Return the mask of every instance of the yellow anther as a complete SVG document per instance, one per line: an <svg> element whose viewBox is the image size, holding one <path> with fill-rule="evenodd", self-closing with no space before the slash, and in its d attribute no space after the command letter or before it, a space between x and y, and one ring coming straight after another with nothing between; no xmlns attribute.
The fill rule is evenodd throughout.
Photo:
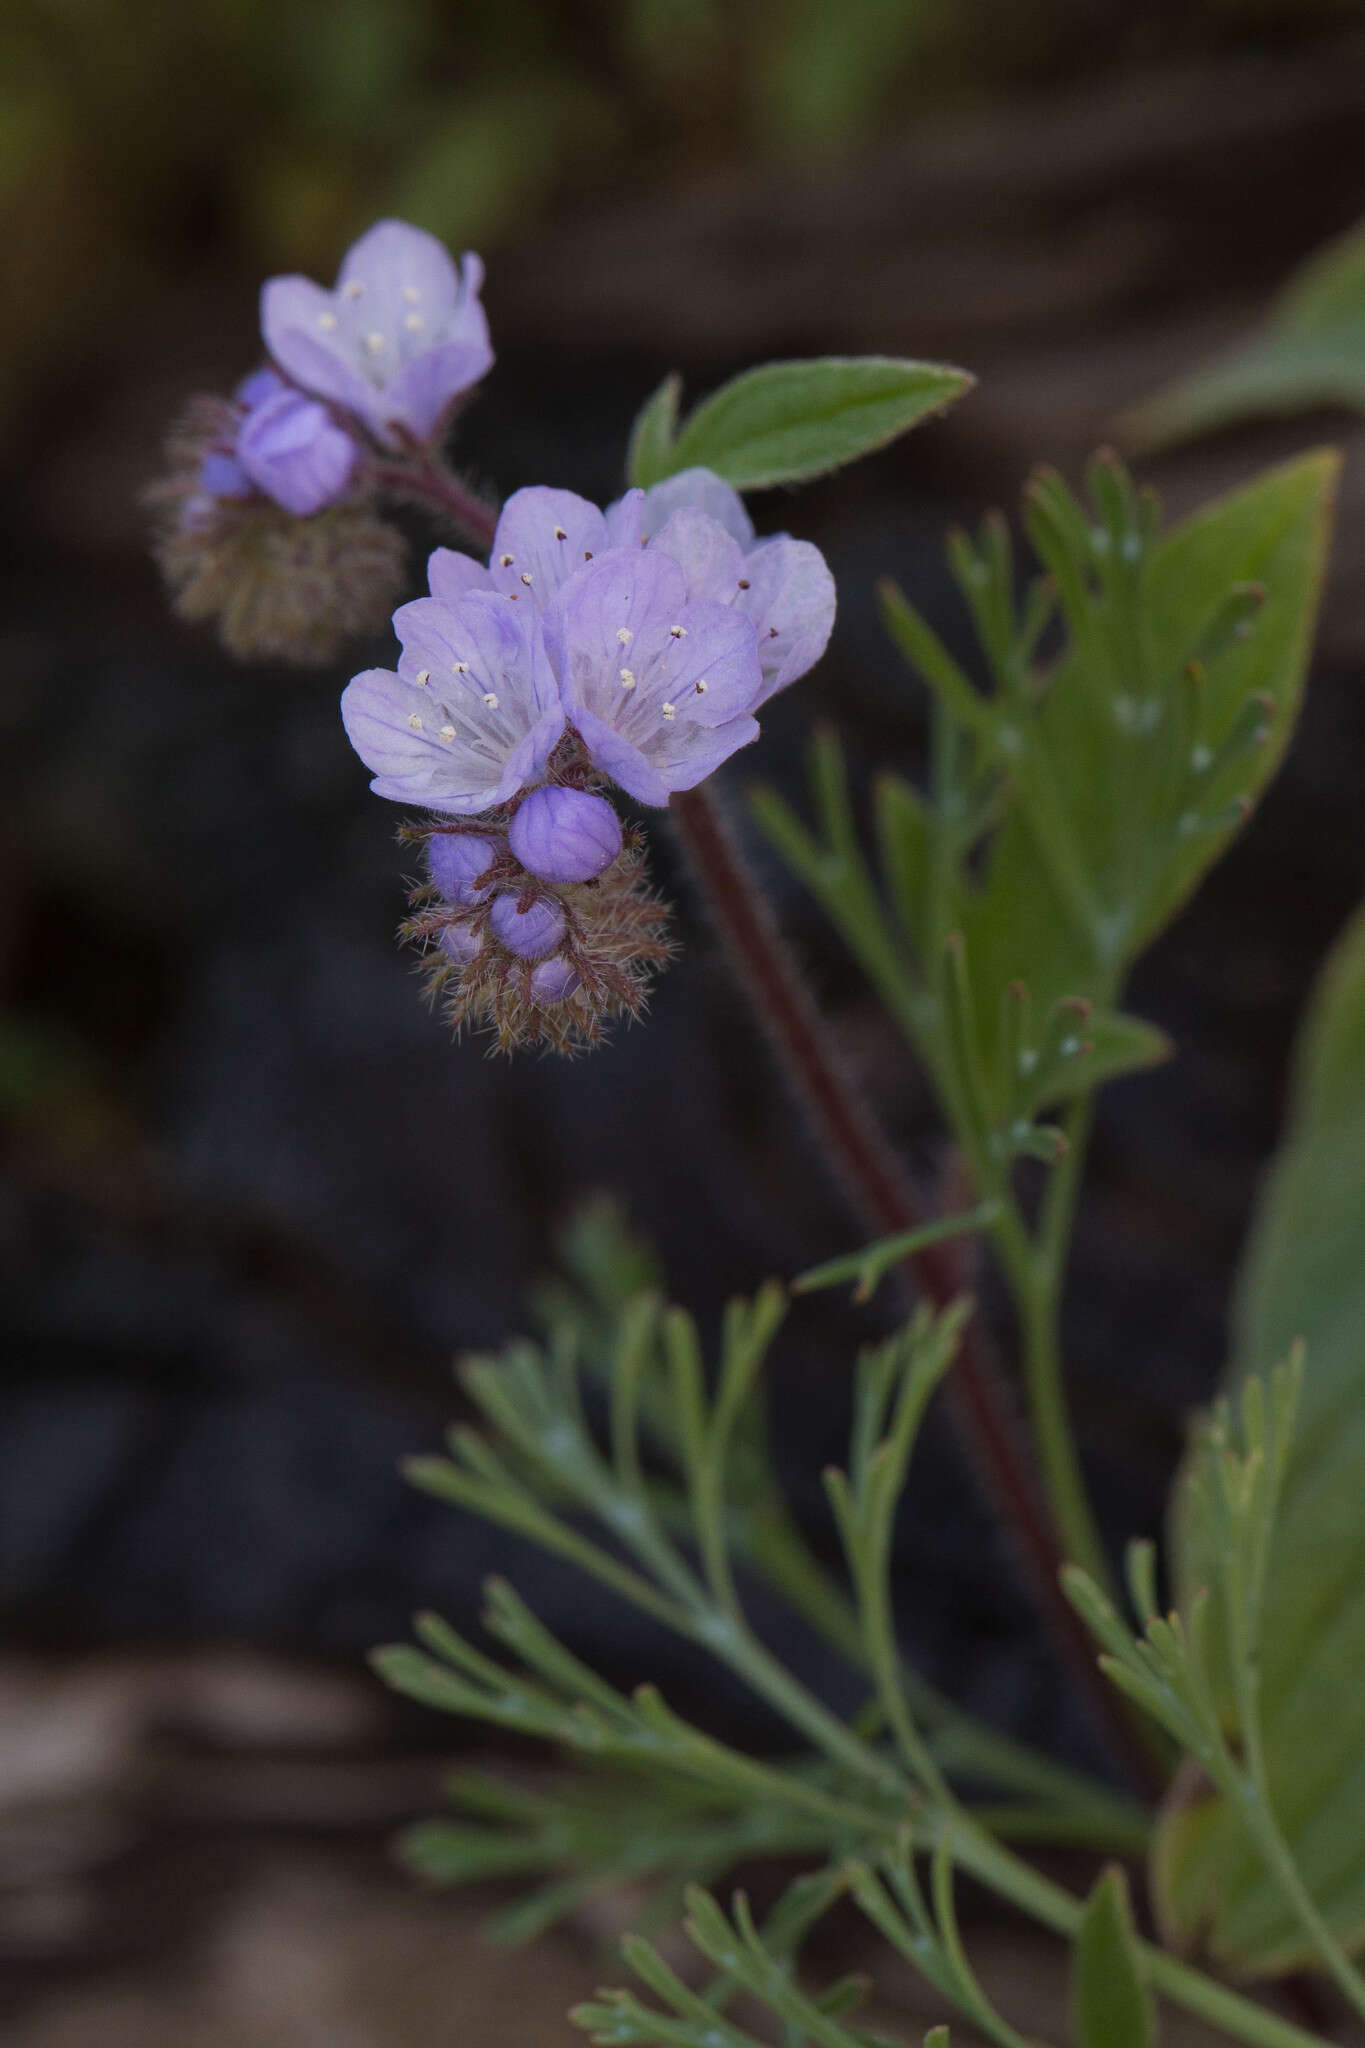
<svg viewBox="0 0 1365 2048"><path fill-rule="evenodd" d="M661 708L661 713L664 720L671 721L676 717L676 706L670 702L664 702Z"/></svg>
<svg viewBox="0 0 1365 2048"><path fill-rule="evenodd" d="M493 692L484 693L483 701L486 707L493 709L498 708L499 702L498 696Z"/></svg>
<svg viewBox="0 0 1365 2048"><path fill-rule="evenodd" d="M408 717L408 724L411 729L415 731L421 731L423 728L423 719L421 715L415 712Z"/></svg>
<svg viewBox="0 0 1365 2048"><path fill-rule="evenodd" d="M670 634L673 638L679 639L686 636L688 629L681 625L676 624L669 627Z"/></svg>
<svg viewBox="0 0 1365 2048"><path fill-rule="evenodd" d="M628 646L634 636L632 630L627 627L623 626L617 630L616 638L622 646Z"/></svg>
<svg viewBox="0 0 1365 2048"><path fill-rule="evenodd" d="M628 690L635 689L637 680L633 672L627 668L620 668L619 673L620 680L623 687Z"/></svg>
<svg viewBox="0 0 1365 2048"><path fill-rule="evenodd" d="M456 736L456 729L450 724L446 724L440 730L440 737L447 743L452 742Z"/></svg>
<svg viewBox="0 0 1365 2048"><path fill-rule="evenodd" d="M417 684L425 686L430 682L430 673L429 669L423 668L417 672L415 679Z"/></svg>

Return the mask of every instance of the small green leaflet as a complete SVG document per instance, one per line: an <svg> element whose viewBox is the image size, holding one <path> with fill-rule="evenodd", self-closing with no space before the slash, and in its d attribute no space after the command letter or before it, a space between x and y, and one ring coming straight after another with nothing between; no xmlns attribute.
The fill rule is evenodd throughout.
<svg viewBox="0 0 1365 2048"><path fill-rule="evenodd" d="M1296 1429L1270 1553L1261 1642L1263 1734L1272 1805L1306 1884L1342 1944L1354 1950L1365 1943L1365 1706L1365 1493L1359 1484L1365 1419L1365 915L1360 911L1338 943L1314 996L1300 1043L1289 1129L1261 1203L1239 1281L1229 1392L1269 1368L1303 1338L1306 1364ZM1279 1974L1309 1962L1303 1933L1244 1831L1221 1797L1195 1785L1169 1798L1153 1847L1154 1892L1164 1928L1182 1946L1200 1938L1218 1962L1254 1974ZM1182 1603L1208 1579L1195 1516L1182 1512L1178 1490L1173 1532L1174 1562Z"/></svg>
<svg viewBox="0 0 1365 2048"><path fill-rule="evenodd" d="M700 403L677 430L678 383L671 377L655 392L637 419L630 441L628 476L630 484L646 487L687 468L706 466L742 491L814 478L869 454L948 406L973 386L968 372L944 365L883 357L825 357L768 364L742 373Z"/></svg>
<svg viewBox="0 0 1365 2048"><path fill-rule="evenodd" d="M1076 2048L1150 2048L1154 2035L1152 2004L1143 1974L1125 1875L1120 1865L1110 1865L1102 1874L1091 1893L1072 1948L1071 2007Z"/></svg>
<svg viewBox="0 0 1365 2048"><path fill-rule="evenodd" d="M833 1287L848 1282L855 1283L854 1300L861 1303L870 1299L883 1278L898 1263L939 1242L988 1228L998 1217L1002 1204L992 1199L963 1214L933 1220L902 1233L876 1241L810 1269L791 1282L794 1294Z"/></svg>
<svg viewBox="0 0 1365 2048"><path fill-rule="evenodd" d="M1166 388L1135 410L1125 423L1129 439L1145 448L1169 445L1234 421L1261 416L1295 414L1326 405L1365 411L1365 226L1364 222L1324 248L1290 278L1262 326L1244 344Z"/></svg>

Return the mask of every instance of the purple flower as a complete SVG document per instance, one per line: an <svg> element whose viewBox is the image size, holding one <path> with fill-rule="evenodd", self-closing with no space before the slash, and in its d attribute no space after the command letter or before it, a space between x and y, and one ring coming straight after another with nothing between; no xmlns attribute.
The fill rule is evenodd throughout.
<svg viewBox="0 0 1365 2048"><path fill-rule="evenodd" d="M446 813L473 814L504 802L542 774L565 725L565 714L546 653L540 620L530 608L514 608L491 591L473 591L453 605L431 597L402 606L393 619L403 649L396 672L374 668L355 677L342 696L342 718L353 747L373 773L372 789L379 795Z"/></svg>
<svg viewBox="0 0 1365 2048"><path fill-rule="evenodd" d="M671 554L684 569L689 596L730 604L752 618L758 637L763 679L754 710L813 666L828 644L836 609L835 583L823 558L813 544L782 534L758 541L739 493L708 469L694 468L670 477L644 494L639 513L641 536L647 547ZM607 518L621 519L635 493L608 509Z"/></svg>
<svg viewBox="0 0 1365 2048"><path fill-rule="evenodd" d="M491 885L476 887L479 877L487 871L497 857L498 847L493 840L469 832L446 831L431 834L426 847L427 866L431 881L442 897L452 904L472 906L484 900Z"/></svg>
<svg viewBox="0 0 1365 2048"><path fill-rule="evenodd" d="M237 434L236 458L251 483L287 511L302 518L317 513L347 493L360 452L354 440L335 423L324 404L286 387L249 410Z"/></svg>
<svg viewBox="0 0 1365 2048"><path fill-rule="evenodd" d="M467 253L460 267L434 237L406 223L387 219L374 226L350 249L342 264L335 290L329 292L301 275L271 279L262 289L261 329L272 359L304 391L352 412L384 445L398 446L406 436L425 444L434 440L450 404L488 371L493 358L479 292L484 271L478 257Z"/></svg>
<svg viewBox="0 0 1365 2048"><path fill-rule="evenodd" d="M523 867L545 881L574 884L596 878L612 865L622 850L621 824L612 806L602 796L560 785L545 785L528 793L510 822L508 836L511 850Z"/></svg>
<svg viewBox="0 0 1365 2048"><path fill-rule="evenodd" d="M491 908L489 922L496 936L506 949L522 959L536 959L554 951L564 939L567 927L564 913L553 899L544 897L536 899L523 911L518 908L518 896L514 893L505 893L496 898Z"/></svg>
<svg viewBox="0 0 1365 2048"><path fill-rule="evenodd" d="M682 568L663 552L626 548L609 551L579 571L546 618L546 642L559 677L565 708L596 766L641 802L663 806L673 791L692 788L735 751L758 736L758 726L748 712L762 684L756 636L751 620L725 604L689 601Z"/></svg>
<svg viewBox="0 0 1365 2048"><path fill-rule="evenodd" d="M429 559L429 580L433 595L452 602L472 589L491 589L545 612L570 577L610 547L638 544L638 506L644 494L633 491L608 515L576 493L536 485L517 491L506 501L498 521L487 566L457 551L438 547Z"/></svg>

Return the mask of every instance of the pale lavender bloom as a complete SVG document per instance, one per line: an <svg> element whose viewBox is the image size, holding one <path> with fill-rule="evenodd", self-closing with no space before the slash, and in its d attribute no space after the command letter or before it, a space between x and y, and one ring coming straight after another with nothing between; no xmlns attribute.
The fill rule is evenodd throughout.
<svg viewBox="0 0 1365 2048"><path fill-rule="evenodd" d="M352 745L373 774L372 789L380 795L440 812L471 815L505 802L523 786L540 778L566 723L537 614L488 591L474 591L453 605L428 597L400 607L393 620L403 648L397 671L374 669L355 677L342 695L342 719Z"/></svg>
<svg viewBox="0 0 1365 2048"><path fill-rule="evenodd" d="M356 443L332 418L326 405L284 386L249 410L237 434L236 460L252 484L288 512L300 517L311 516L347 494L360 452Z"/></svg>
<svg viewBox="0 0 1365 2048"><path fill-rule="evenodd" d="M209 498L223 500L243 500L253 495L254 485L235 454L223 449L213 448L205 454L200 465L198 480L199 491Z"/></svg>
<svg viewBox="0 0 1365 2048"><path fill-rule="evenodd" d="M615 540L607 515L575 492L533 485L517 491L503 504L487 566L464 554L443 547L434 551L428 563L432 595L452 601L470 589L493 589L544 612L573 574L609 548L626 543ZM621 505L640 500L643 494L635 491Z"/></svg>
<svg viewBox="0 0 1365 2048"><path fill-rule="evenodd" d="M544 880L559 883L580 883L600 876L619 856L623 842L620 822L611 804L599 795L560 785L545 785L527 794L510 822L508 837L512 853L526 870Z"/></svg>
<svg viewBox="0 0 1365 2048"><path fill-rule="evenodd" d="M433 441L452 402L486 373L493 360L485 315L478 297L484 270L478 257L468 253L458 267L437 238L405 223L388 219L371 228L348 252L332 292L299 275L272 279L262 288L261 329L271 357L297 386L354 414L385 446L400 446L406 436L424 445Z"/></svg>
<svg viewBox="0 0 1365 2048"><path fill-rule="evenodd" d="M560 681L565 709L596 766L641 802L663 806L673 791L693 788L739 747L758 737L758 725L748 713L762 682L753 622L722 603L689 601L681 567L663 552L626 548L609 551L580 570L546 617L546 642Z"/></svg>
<svg viewBox="0 0 1365 2048"><path fill-rule="evenodd" d="M671 554L684 568L689 596L735 605L755 622L763 679L753 710L807 671L825 651L835 618L836 594L833 579L819 550L811 543L783 534L757 541L744 504L734 488L706 468L693 468L666 479L645 493L639 511L641 537L647 546ZM632 494L607 511L619 521Z"/></svg>
<svg viewBox="0 0 1365 2048"><path fill-rule="evenodd" d="M581 977L568 959L560 955L539 962L533 970L531 977L531 995L536 1002L550 1004L565 1000L577 991L581 983Z"/></svg>
<svg viewBox="0 0 1365 2048"><path fill-rule="evenodd" d="M426 845L427 866L431 881L443 898L453 904L472 906L484 900L491 885L477 886L478 878L488 870L497 856L498 848L493 840L469 832L445 831L432 834Z"/></svg>
<svg viewBox="0 0 1365 2048"><path fill-rule="evenodd" d="M536 959L554 951L565 937L567 926L563 911L553 899L541 897L535 900L523 911L518 909L518 898L514 892L497 896L492 906L489 919L493 932L507 950L524 959Z"/></svg>

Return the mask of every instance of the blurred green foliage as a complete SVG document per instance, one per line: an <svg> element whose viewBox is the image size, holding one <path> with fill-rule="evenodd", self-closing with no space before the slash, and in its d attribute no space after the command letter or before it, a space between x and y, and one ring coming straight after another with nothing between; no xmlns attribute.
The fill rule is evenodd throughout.
<svg viewBox="0 0 1365 2048"><path fill-rule="evenodd" d="M0 418L36 363L86 360L116 332L133 339L217 267L249 276L293 266L324 273L367 220L396 211L458 244L488 245L531 229L551 208L584 192L759 161L797 165L849 153L952 99L1159 55L1167 35L1185 52L1273 29L1306 35L1341 18L1336 0L1204 0L1141 38L1114 23L1100 40L1087 0L1049 0L1044 8L1017 11L1005 0L570 0L278 0L267 8L248 0L138 0L12 0L0 16L0 278L9 314L0 363Z"/></svg>

